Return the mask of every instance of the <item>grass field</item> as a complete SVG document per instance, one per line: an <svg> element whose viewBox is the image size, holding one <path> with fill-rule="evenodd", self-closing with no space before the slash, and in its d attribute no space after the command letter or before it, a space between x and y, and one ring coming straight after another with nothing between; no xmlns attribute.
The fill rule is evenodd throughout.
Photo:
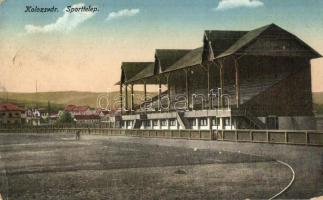
<svg viewBox="0 0 323 200"><path fill-rule="evenodd" d="M0 173L0 191L4 199L26 200L32 199L139 199L223 199L268 198L279 192L289 182L291 175L287 168L269 158L231 152L156 145L127 141L122 138L111 138L99 136L82 136L81 141L74 141L74 135L61 134L57 135L20 135L0 134Z"/></svg>

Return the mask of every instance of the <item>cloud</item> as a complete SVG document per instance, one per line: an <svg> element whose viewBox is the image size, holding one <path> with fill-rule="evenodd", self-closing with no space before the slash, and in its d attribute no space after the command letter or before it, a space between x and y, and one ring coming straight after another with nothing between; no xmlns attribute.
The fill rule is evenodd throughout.
<svg viewBox="0 0 323 200"><path fill-rule="evenodd" d="M124 10L120 10L116 12L113 12L109 13L108 18L107 16L106 20L110 20L124 17L129 17L137 15L140 11L139 9L122 9Z"/></svg>
<svg viewBox="0 0 323 200"><path fill-rule="evenodd" d="M214 9L217 10L225 10L237 8L242 7L250 8L254 8L264 6L264 3L260 0L220 0L218 6Z"/></svg>
<svg viewBox="0 0 323 200"><path fill-rule="evenodd" d="M56 20L56 22L42 26L32 25L34 24L29 24L25 25L25 29L27 33L41 33L60 32L67 33L74 29L85 21L94 16L96 14L93 12L67 12L65 7L64 11L64 15L60 17ZM81 2L80 4L76 4L72 5L72 8L79 8L85 5Z"/></svg>

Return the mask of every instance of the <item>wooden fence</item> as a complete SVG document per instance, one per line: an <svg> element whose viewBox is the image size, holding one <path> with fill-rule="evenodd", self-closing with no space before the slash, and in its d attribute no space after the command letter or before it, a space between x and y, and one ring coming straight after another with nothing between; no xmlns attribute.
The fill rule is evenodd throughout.
<svg viewBox="0 0 323 200"><path fill-rule="evenodd" d="M226 141L249 142L262 143L285 144L311 145L316 145L323 146L323 131L307 130L297 131L299 130L240 130L220 130L216 132L216 136L217 140Z"/></svg>
<svg viewBox="0 0 323 200"><path fill-rule="evenodd" d="M48 127L44 128L36 127L20 127L22 128L8 129L0 129L0 133L34 133L38 134L47 133L75 133L79 131L83 134L103 135L112 136L120 136L141 137L164 138L182 139L203 140L213 140L226 141L245 142L263 143L282 144L312 145L323 146L323 131L307 130L297 131L299 130L249 130L245 129L237 130L159 130L123 129L101 128L52 128Z"/></svg>

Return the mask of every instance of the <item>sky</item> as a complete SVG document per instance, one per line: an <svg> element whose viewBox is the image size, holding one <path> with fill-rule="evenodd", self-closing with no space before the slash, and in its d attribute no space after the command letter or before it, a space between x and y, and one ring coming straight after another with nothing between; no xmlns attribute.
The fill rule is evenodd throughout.
<svg viewBox="0 0 323 200"><path fill-rule="evenodd" d="M153 61L155 49L165 48L188 49L202 46L203 31L215 29L224 30L250 30L267 24L274 23L295 34L323 55L323 0L317 0L121 0L71 0L67 1L33 0L0 0L0 90L5 88L9 91L22 92L34 92L36 83L38 91L61 91L66 90L93 91L105 91L118 89L113 85L120 79L120 65L122 61ZM314 92L323 91L323 59L312 60L312 88ZM26 6L39 7L57 7L57 12L40 13L36 12L25 12ZM83 6L97 8L98 12L79 12L69 13L65 11L67 7L77 8Z"/></svg>

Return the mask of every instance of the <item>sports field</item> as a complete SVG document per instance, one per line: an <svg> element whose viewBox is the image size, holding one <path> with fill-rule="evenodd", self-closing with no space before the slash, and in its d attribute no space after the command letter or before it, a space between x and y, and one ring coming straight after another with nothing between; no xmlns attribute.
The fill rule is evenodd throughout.
<svg viewBox="0 0 323 200"><path fill-rule="evenodd" d="M146 143L144 138L133 140L122 137L82 136L80 141L76 141L73 134L45 134L41 135L31 134L0 134L0 192L4 199L24 200L33 199L121 199L210 199L267 199L279 192L289 183L292 176L290 169L267 156L257 156L235 152L195 148L183 145L178 146L174 145L152 144Z"/></svg>

